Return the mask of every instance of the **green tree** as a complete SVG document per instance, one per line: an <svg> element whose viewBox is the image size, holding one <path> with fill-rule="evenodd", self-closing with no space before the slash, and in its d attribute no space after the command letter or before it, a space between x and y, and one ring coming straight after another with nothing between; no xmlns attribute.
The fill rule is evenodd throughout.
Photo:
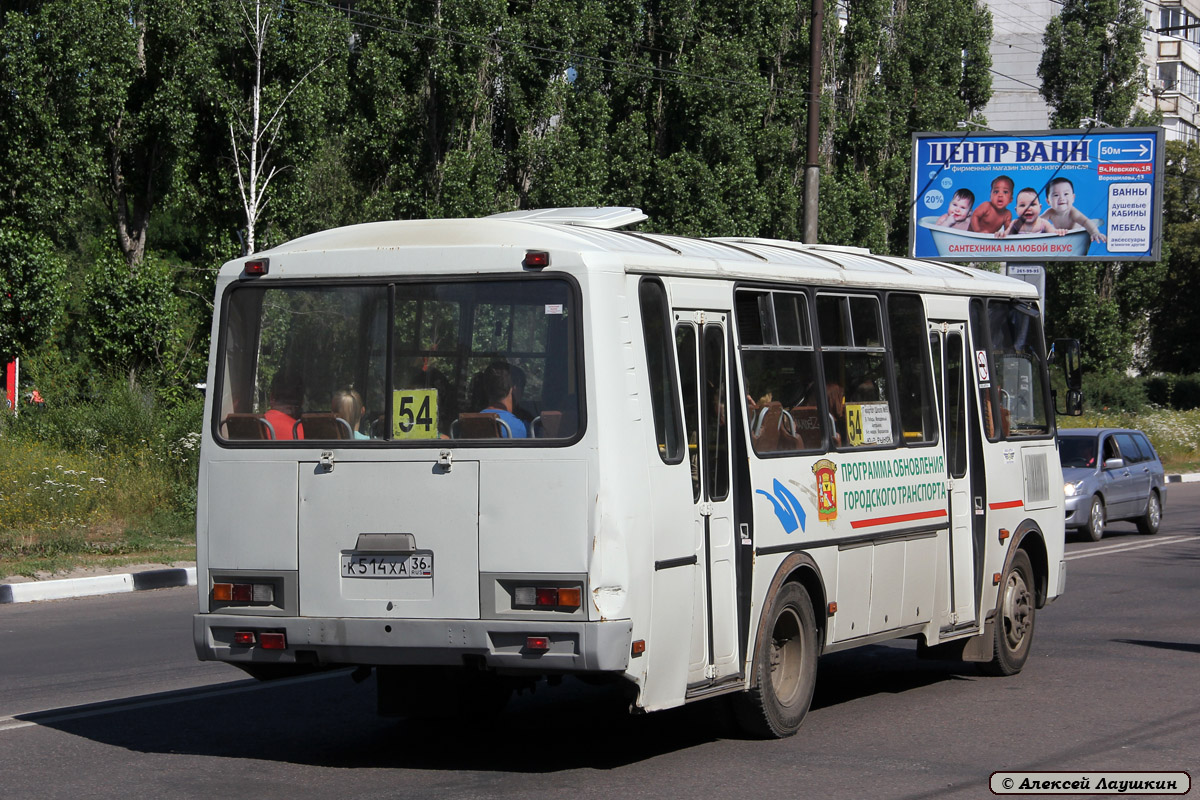
<svg viewBox="0 0 1200 800"><path fill-rule="evenodd" d="M1149 366L1156 370L1186 374L1200 372L1200 348L1196 347L1196 312L1200 307L1200 146L1190 142L1167 142L1164 168L1163 217L1165 273L1162 277L1165 297L1150 310L1150 326L1151 336Z"/></svg>
<svg viewBox="0 0 1200 800"><path fill-rule="evenodd" d="M196 152L196 126L205 88L211 81L212 19L205 4L180 3L175 0L111 1L102 17L108 31L107 50L120 56L119 80L113 90L117 96L104 112L99 133L104 146L104 184L101 191L112 217L115 239L129 266L135 270L145 256L152 217L165 203L177 201L174 192L188 190L180 185L188 163Z"/></svg>
<svg viewBox="0 0 1200 800"><path fill-rule="evenodd" d="M103 110L112 106L119 95L120 60L105 49L110 27L105 25L104 0L49 0L45 2L5 3L0 38L0 118L0 217L14 217L30 229L43 231L61 246L70 242L63 221L72 217L88 198L87 188L97 185L102 174L103 141L98 134Z"/></svg>
<svg viewBox="0 0 1200 800"><path fill-rule="evenodd" d="M95 364L134 376L152 368L158 373L171 374L175 365L171 361L176 355L172 333L180 313L180 300L174 291L172 269L168 263L152 257L146 258L138 270L131 272L122 256L111 252L97 260L85 281L84 322L88 352Z"/></svg>
<svg viewBox="0 0 1200 800"><path fill-rule="evenodd" d="M1064 0L1061 12L1050 20L1043 39L1044 49L1038 72L1042 80L1041 94L1050 106L1050 125L1056 128L1104 125L1150 124L1155 120L1135 107L1143 88L1142 52L1143 4L1138 0ZM1149 314L1156 304L1162 269L1160 265L1109 261L1097 263L1053 262L1047 266L1047 327L1049 335L1080 338L1085 367L1102 373L1120 371L1139 365L1134 343L1146 337Z"/></svg>
<svg viewBox="0 0 1200 800"><path fill-rule="evenodd" d="M1051 108L1050 123L1053 128L1079 127L1086 117L1114 126L1122 126L1131 121L1135 104L1144 87L1144 74L1141 66L1144 13L1142 0L1063 0L1061 12L1050 19L1043 37L1043 52L1037 73L1042 80L1041 93Z"/></svg>
<svg viewBox="0 0 1200 800"><path fill-rule="evenodd" d="M302 173L304 164L317 154L317 160L337 171L341 159L321 144L345 109L345 69L350 39L346 17L338 8L303 4L295 6L275 0L221 0L217 5L216 23L225 42L215 49L220 75L213 85L212 100L225 131L224 157L215 162L224 169L241 209L240 222L245 234L244 250L254 253L265 238L279 241L299 233L287 230L289 218L303 217L305 201L295 187L313 188ZM281 234L263 237L263 226L271 221L281 222ZM267 216L268 205L291 205L277 212Z"/></svg>
<svg viewBox="0 0 1200 800"><path fill-rule="evenodd" d="M990 12L972 0L932 0L922 3L896 4L882 0L851 0L846 5L846 23L835 44L832 67L837 87L826 156L827 172L822 181L821 241L868 246L879 252L904 253L907 249L910 192L911 134L916 131L953 130L959 121L975 119L991 95L989 44L992 30Z"/></svg>
<svg viewBox="0 0 1200 800"><path fill-rule="evenodd" d="M65 261L56 251L49 237L43 233L29 230L24 224L11 218L0 221L0 356L6 361L14 357L22 357L46 342L57 324L65 299L63 288L66 269Z"/></svg>

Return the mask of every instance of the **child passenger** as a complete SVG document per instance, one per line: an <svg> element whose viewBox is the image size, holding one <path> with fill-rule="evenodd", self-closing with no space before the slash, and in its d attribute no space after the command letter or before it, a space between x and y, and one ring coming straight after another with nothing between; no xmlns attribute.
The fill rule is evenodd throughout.
<svg viewBox="0 0 1200 800"><path fill-rule="evenodd" d="M946 213L939 217L935 224L944 227L967 230L970 224L970 213L976 197L969 189L961 188L955 192Z"/></svg>
<svg viewBox="0 0 1200 800"><path fill-rule="evenodd" d="M1048 208L1042 216L1056 228L1066 230L1076 227L1082 227L1088 231L1092 241L1106 243L1106 236L1100 232L1096 223L1073 207L1074 195L1073 183L1066 177L1057 177L1050 181L1046 188Z"/></svg>
<svg viewBox="0 0 1200 800"><path fill-rule="evenodd" d="M1016 206L1017 218L1012 224L1009 230L1009 234L1025 234L1056 233L1061 236L1067 232L1062 229L1057 229L1049 220L1039 216L1041 210L1037 190L1029 187L1022 189L1018 192Z"/></svg>
<svg viewBox="0 0 1200 800"><path fill-rule="evenodd" d="M350 428L355 439L370 439L368 435L360 432L358 428L364 412L364 406L360 393L353 389L345 388L334 393L332 400L331 409L336 416L346 421Z"/></svg>
<svg viewBox="0 0 1200 800"><path fill-rule="evenodd" d="M972 232L990 233L1002 237L1007 233L1007 228L1012 220L1011 212L1006 208L1012 199L1014 183L1007 175L999 175L991 183L991 195L989 200L979 205L972 214L969 227Z"/></svg>

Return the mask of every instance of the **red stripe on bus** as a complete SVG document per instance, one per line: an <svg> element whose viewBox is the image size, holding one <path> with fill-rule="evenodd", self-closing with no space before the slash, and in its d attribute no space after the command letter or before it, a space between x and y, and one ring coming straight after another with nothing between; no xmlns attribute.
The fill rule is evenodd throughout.
<svg viewBox="0 0 1200 800"><path fill-rule="evenodd" d="M913 521L934 518L946 517L947 513L944 509L938 510L891 516L864 520L852 521L851 526L856 529L859 528Z"/></svg>
<svg viewBox="0 0 1200 800"><path fill-rule="evenodd" d="M1023 501L1018 499L1018 500L1009 501L998 503L989 503L989 510L996 510L1012 508L1018 508L1023 506Z"/></svg>

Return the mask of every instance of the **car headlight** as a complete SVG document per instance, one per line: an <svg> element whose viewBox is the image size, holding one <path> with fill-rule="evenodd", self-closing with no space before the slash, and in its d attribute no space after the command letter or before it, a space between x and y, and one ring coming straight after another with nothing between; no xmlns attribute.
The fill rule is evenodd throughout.
<svg viewBox="0 0 1200 800"><path fill-rule="evenodd" d="M1065 497L1072 497L1079 493L1083 487L1083 481L1077 481L1075 482L1066 482L1063 487Z"/></svg>

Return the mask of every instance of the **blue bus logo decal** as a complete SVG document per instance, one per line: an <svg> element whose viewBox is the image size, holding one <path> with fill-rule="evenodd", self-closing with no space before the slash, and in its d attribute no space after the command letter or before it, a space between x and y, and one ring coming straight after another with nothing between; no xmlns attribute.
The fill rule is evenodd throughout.
<svg viewBox="0 0 1200 800"><path fill-rule="evenodd" d="M761 489L755 491L769 499L773 505L775 513L786 533L792 533L798 528L804 531L806 523L806 516L799 500L776 478L773 483L773 495Z"/></svg>

